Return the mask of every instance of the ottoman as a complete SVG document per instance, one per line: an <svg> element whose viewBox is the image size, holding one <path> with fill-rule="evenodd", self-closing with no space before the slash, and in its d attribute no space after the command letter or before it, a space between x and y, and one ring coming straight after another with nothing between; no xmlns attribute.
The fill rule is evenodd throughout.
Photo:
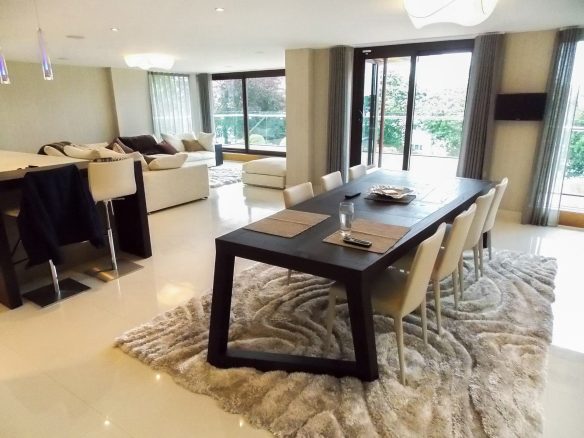
<svg viewBox="0 0 584 438"><path fill-rule="evenodd" d="M272 157L250 161L243 164L242 182L246 184L281 189L285 188L286 180L286 159L279 157Z"/></svg>

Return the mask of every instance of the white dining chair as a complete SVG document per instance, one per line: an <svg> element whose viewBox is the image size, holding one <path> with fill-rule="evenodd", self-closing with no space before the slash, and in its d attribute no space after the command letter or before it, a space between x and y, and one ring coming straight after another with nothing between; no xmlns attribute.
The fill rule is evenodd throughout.
<svg viewBox="0 0 584 438"><path fill-rule="evenodd" d="M492 259L492 255L491 232L495 223L497 213L499 209L502 199L507 187L508 183L508 178L504 177L495 187L495 194L486 219L484 227L483 232L487 234L487 243L489 255L489 259ZM482 257L483 249L481 244L480 251Z"/></svg>
<svg viewBox="0 0 584 438"><path fill-rule="evenodd" d="M349 168L349 181L352 181L366 175L367 171L367 166L362 164L360 164Z"/></svg>
<svg viewBox="0 0 584 438"><path fill-rule="evenodd" d="M95 203L103 202L105 207L108 240L112 267L110 270L95 268L87 272L103 281L110 281L143 267L127 260L123 260L123 269L120 269L119 262L116 256L110 213L114 215L113 199L135 194L137 189L134 170L134 160L130 158L120 159L120 160L97 162L90 162L88 165L88 174L89 188L92 196Z"/></svg>
<svg viewBox="0 0 584 438"><path fill-rule="evenodd" d="M462 254L464 244L476 210L476 205L474 204L465 211L456 216L451 226L450 231L446 237L435 264L431 277L433 287L436 312L436 319L438 334L441 334L441 290L440 281L449 276L452 276L454 304L456 309L458 306L458 295L457 290L459 287L459 260ZM414 252L412 251L391 265L397 268L406 271L410 270L413 264Z"/></svg>
<svg viewBox="0 0 584 438"><path fill-rule="evenodd" d="M442 223L433 235L422 242L416 251L410 272L406 273L393 268L386 269L379 277L371 287L371 296L373 308L376 312L388 315L393 318L397 345L400 370L400 382L405 385L406 381L405 370L403 330L403 318L418 308L420 309L424 344L427 344L426 294L430 277L445 233L446 225ZM329 303L327 311L327 333L324 347L328 350L331 342L332 331L336 310L336 303L338 298L346 298L345 286L340 283L335 282L329 292Z"/></svg>
<svg viewBox="0 0 584 438"><path fill-rule="evenodd" d="M308 182L300 184L284 189L283 194L285 207L288 208L305 201L314 197L313 187L311 182Z"/></svg>
<svg viewBox="0 0 584 438"><path fill-rule="evenodd" d="M311 182L308 182L300 184L288 188L283 191L284 203L286 208L289 208L295 205L310 199L314 197L313 187ZM287 275L287 284L290 284L292 272L289 268Z"/></svg>
<svg viewBox="0 0 584 438"><path fill-rule="evenodd" d="M336 171L328 174L321 177L321 184L325 192L332 190L343 185L343 181L342 176L340 171Z"/></svg>
<svg viewBox="0 0 584 438"><path fill-rule="evenodd" d="M480 249L482 245L482 238L485 221L495 194L495 189L491 188L488 193L477 198L475 202L477 208L463 247L463 252L460 257L458 271L459 275L460 297L462 300L464 290L463 259L463 253L467 250L473 250L475 279L478 280L484 273L483 267L482 252Z"/></svg>

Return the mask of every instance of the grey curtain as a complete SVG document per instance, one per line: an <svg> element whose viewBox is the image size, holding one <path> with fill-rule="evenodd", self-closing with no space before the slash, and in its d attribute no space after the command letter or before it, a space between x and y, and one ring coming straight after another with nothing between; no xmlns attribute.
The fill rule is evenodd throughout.
<svg viewBox="0 0 584 438"><path fill-rule="evenodd" d="M184 75L148 72L154 132L159 137L161 133L170 134L178 134L192 132L192 118L190 94L189 80L188 75Z"/></svg>
<svg viewBox="0 0 584 438"><path fill-rule="evenodd" d="M329 74L330 79L329 86L329 100L327 160L327 172L341 171L344 180L348 171L348 158L350 127L350 98L352 78L353 48L345 46L332 47L330 55Z"/></svg>
<svg viewBox="0 0 584 438"><path fill-rule="evenodd" d="M572 75L578 41L583 39L583 28L568 28L557 32L556 41L550 74L548 78L546 108L540 136L537 158L534 164L533 175L527 205L522 219L524 223L529 223L535 225L557 225L562 186L568 150L569 137L572 124L569 120L573 118L575 97L571 92Z"/></svg>
<svg viewBox="0 0 584 438"><path fill-rule="evenodd" d="M502 63L502 49L504 34L486 34L478 36L475 40L471 64L462 139L462 147L456 175L463 177L481 179L485 178L489 170L492 153L492 138L494 106L499 83Z"/></svg>
<svg viewBox="0 0 584 438"><path fill-rule="evenodd" d="M213 108L212 79L210 74L206 73L196 74L198 87L200 103L202 126L202 131L208 133L214 133Z"/></svg>

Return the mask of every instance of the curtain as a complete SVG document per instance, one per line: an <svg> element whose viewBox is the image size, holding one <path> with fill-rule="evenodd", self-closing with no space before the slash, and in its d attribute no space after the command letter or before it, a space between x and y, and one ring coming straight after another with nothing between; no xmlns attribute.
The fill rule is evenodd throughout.
<svg viewBox="0 0 584 438"><path fill-rule="evenodd" d="M190 95L189 79L188 75L182 75L162 73L156 73L148 72L154 131L159 138L162 133L167 134L179 134L192 132L192 117Z"/></svg>
<svg viewBox="0 0 584 438"><path fill-rule="evenodd" d="M478 36L475 40L471 64L462 139L462 148L458 165L457 175L463 177L481 179L485 178L489 170L492 152L493 119L496 95L498 88L502 63L502 47L504 34L486 34Z"/></svg>
<svg viewBox="0 0 584 438"><path fill-rule="evenodd" d="M570 133L574 115L576 97L572 86L572 76L578 42L583 38L583 28L568 28L557 32L556 41L550 74L548 78L546 108L541 130L539 143L527 205L523 218L523 222L535 225L554 226L558 223L561 194L565 168L567 159Z"/></svg>
<svg viewBox="0 0 584 438"><path fill-rule="evenodd" d="M341 171L344 180L348 171L348 158L350 127L350 97L352 77L353 51L352 47L342 46L332 47L330 55L329 74L330 79L329 88L328 142L327 149L328 154L327 163L327 172Z"/></svg>
<svg viewBox="0 0 584 438"><path fill-rule="evenodd" d="M197 81L199 92L202 125L203 132L210 133L214 133L213 108L213 104L212 81L211 74L204 73L200 74L197 74Z"/></svg>

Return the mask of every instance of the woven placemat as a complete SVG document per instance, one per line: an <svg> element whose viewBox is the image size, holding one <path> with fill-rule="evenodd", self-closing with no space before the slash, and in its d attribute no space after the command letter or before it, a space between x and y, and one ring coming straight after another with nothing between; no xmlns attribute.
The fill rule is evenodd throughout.
<svg viewBox="0 0 584 438"><path fill-rule="evenodd" d="M282 237L291 238L305 231L330 217L328 215L299 211L287 209L256 222L250 224L244 227L249 230Z"/></svg>
<svg viewBox="0 0 584 438"><path fill-rule="evenodd" d="M353 222L351 235L355 238L372 242L371 247L364 247L348 244L343 241L343 237L340 230L323 239L324 242L366 251L377 253L385 253L409 231L408 227L386 224L381 223L365 219L357 219Z"/></svg>

